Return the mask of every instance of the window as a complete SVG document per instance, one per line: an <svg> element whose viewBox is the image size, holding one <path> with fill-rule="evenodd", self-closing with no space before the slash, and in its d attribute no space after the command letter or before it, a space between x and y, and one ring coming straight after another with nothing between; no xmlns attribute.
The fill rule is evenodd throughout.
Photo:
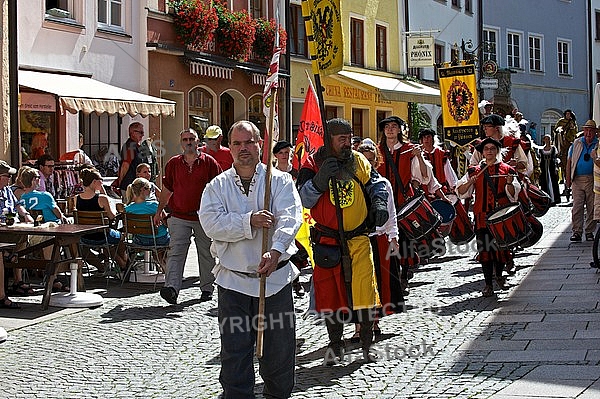
<svg viewBox="0 0 600 399"><path fill-rule="evenodd" d="M325 106L325 108L326 120L333 119L338 117L338 108L334 106Z"/></svg>
<svg viewBox="0 0 600 399"><path fill-rule="evenodd" d="M521 69L521 36L516 33L507 33L507 67L512 68Z"/></svg>
<svg viewBox="0 0 600 399"><path fill-rule="evenodd" d="M363 50L364 42L364 25L362 20L351 18L351 65L360 66L364 66L364 54Z"/></svg>
<svg viewBox="0 0 600 399"><path fill-rule="evenodd" d="M251 97L248 102L249 106L248 113L248 119L252 122L258 127L261 132L264 132L266 128L266 118L263 112L263 100L262 95L258 94Z"/></svg>
<svg viewBox="0 0 600 399"><path fill-rule="evenodd" d="M123 7L122 0L98 0L98 21L100 26L113 29L123 30Z"/></svg>
<svg viewBox="0 0 600 399"><path fill-rule="evenodd" d="M600 11L596 11L595 14L595 40L600 40Z"/></svg>
<svg viewBox="0 0 600 399"><path fill-rule="evenodd" d="M376 25L376 54L377 70L387 71L387 31L386 26Z"/></svg>
<svg viewBox="0 0 600 399"><path fill-rule="evenodd" d="M308 57L308 51L306 35L305 26L302 14L302 10L300 5L292 4L290 6L290 19L289 46L291 54Z"/></svg>
<svg viewBox="0 0 600 399"><path fill-rule="evenodd" d="M452 0L451 4L452 4L453 7L460 8L460 0Z"/></svg>
<svg viewBox="0 0 600 399"><path fill-rule="evenodd" d="M541 72L543 71L542 60L542 48L543 50L542 42L542 38L538 36L529 36L529 67L530 71L534 71Z"/></svg>
<svg viewBox="0 0 600 399"><path fill-rule="evenodd" d="M59 22L63 24L74 25L72 24L80 25L83 21L83 7L82 0L45 0L45 20L50 21Z"/></svg>
<svg viewBox="0 0 600 399"><path fill-rule="evenodd" d="M484 46L483 47L483 61L491 60L497 62L497 32L493 30L484 30L483 33Z"/></svg>
<svg viewBox="0 0 600 399"><path fill-rule="evenodd" d="M435 54L434 53L435 61L434 59L435 64L434 71L434 81L439 81L438 70L438 65L441 65L444 61L444 45L440 44L435 44L434 50Z"/></svg>
<svg viewBox="0 0 600 399"><path fill-rule="evenodd" d="M353 134L354 136L363 137L363 110L361 109L357 109L353 108L352 111L352 122Z"/></svg>
<svg viewBox="0 0 600 399"><path fill-rule="evenodd" d="M249 14L255 19L259 18L264 17L263 13L262 12L262 0L250 0L249 10Z"/></svg>
<svg viewBox="0 0 600 399"><path fill-rule="evenodd" d="M472 0L465 0L465 12L470 13L474 12L473 11L472 6Z"/></svg>
<svg viewBox="0 0 600 399"><path fill-rule="evenodd" d="M570 43L563 40L558 40L558 71L559 75L570 75Z"/></svg>
<svg viewBox="0 0 600 399"><path fill-rule="evenodd" d="M212 124L213 104L213 98L211 94L204 89L198 87L191 90L189 94L188 114L189 116L189 126L199 132L204 132L206 128Z"/></svg>

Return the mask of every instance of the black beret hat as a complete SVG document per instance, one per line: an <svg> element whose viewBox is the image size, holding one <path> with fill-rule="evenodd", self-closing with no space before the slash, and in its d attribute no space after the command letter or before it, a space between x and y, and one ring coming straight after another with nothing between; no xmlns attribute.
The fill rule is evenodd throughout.
<svg viewBox="0 0 600 399"><path fill-rule="evenodd" d="M484 139L475 147L479 153L483 154L483 149L486 144L492 144L496 146L499 151L502 147L501 143L497 140L491 137L488 137Z"/></svg>
<svg viewBox="0 0 600 399"><path fill-rule="evenodd" d="M274 145L273 150L273 154L277 154L280 151L286 148L292 148L292 145L288 142L284 140L280 141L279 141Z"/></svg>
<svg viewBox="0 0 600 399"><path fill-rule="evenodd" d="M406 123L402 119L396 116L391 116L382 120L378 123L379 131L383 131L386 124L389 123L393 122L397 123L399 127L401 127Z"/></svg>
<svg viewBox="0 0 600 399"><path fill-rule="evenodd" d="M423 138L425 136L430 136L435 137L436 133L433 129L429 128L424 128L420 130L419 135L419 139Z"/></svg>
<svg viewBox="0 0 600 399"><path fill-rule="evenodd" d="M483 119L480 124L487 124L495 126L504 126L505 122L504 118L499 115L495 114L491 114Z"/></svg>

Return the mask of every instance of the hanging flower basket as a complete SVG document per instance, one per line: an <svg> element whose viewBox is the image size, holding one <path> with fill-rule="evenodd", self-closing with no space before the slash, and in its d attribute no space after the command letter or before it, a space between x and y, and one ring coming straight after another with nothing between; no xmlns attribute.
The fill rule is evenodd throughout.
<svg viewBox="0 0 600 399"><path fill-rule="evenodd" d="M247 61L251 55L252 47L255 37L255 22L245 10L233 12L228 9L226 4L223 4L222 0L215 0L214 5L218 18L218 26L215 32L216 44L217 51L222 55L229 58L240 61Z"/></svg>
<svg viewBox="0 0 600 399"><path fill-rule="evenodd" d="M287 34L281 25L278 25L274 19L267 20L262 18L255 19L256 30L255 39L253 46L254 53L258 61L265 63L270 63L272 56L274 47L276 32L279 31L279 46L285 53L287 38Z"/></svg>
<svg viewBox="0 0 600 399"><path fill-rule="evenodd" d="M178 40L189 48L199 51L204 50L213 39L215 30L218 26L217 13L216 9L211 5L210 1L202 0L172 0L168 2L174 11L173 17L174 21L174 25Z"/></svg>

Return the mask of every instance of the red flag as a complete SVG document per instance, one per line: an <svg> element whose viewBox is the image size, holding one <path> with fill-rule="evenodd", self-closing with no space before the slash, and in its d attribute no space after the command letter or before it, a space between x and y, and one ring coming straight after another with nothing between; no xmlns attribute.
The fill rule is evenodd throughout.
<svg viewBox="0 0 600 399"><path fill-rule="evenodd" d="M321 116L315 90L311 82L306 95L305 101L300 120L293 161L293 168L299 170L301 166L309 155L312 155L317 149L323 145L323 129Z"/></svg>

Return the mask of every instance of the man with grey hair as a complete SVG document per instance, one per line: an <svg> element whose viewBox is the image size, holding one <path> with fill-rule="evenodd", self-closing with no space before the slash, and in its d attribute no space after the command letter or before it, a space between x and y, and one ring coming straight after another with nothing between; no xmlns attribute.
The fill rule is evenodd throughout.
<svg viewBox="0 0 600 399"><path fill-rule="evenodd" d="M199 138L197 132L190 128L180 132L180 137L183 153L172 157L165 166L165 171L163 177L163 187L160 195L158 208L154 217L154 222L157 226L162 220L162 212L168 204L170 209L169 230L171 237L170 248L167 255L167 272L165 284L160 293L161 297L171 304L176 304L178 295L182 285L184 267L192 236L194 237L199 262L201 294L200 301L208 301L212 299L214 277L211 272L215 264L215 260L210 251L211 241L206 235L200 223L197 212L200 206L200 199L206 185L216 176L223 171L215 159L198 151Z"/></svg>
<svg viewBox="0 0 600 399"><path fill-rule="evenodd" d="M263 396L267 398L286 398L290 396L294 385L295 351L295 319L291 283L300 272L289 262L290 256L295 253L294 238L300 226L302 211L299 197L290 174L272 168L270 206L265 210L264 199L265 195L267 166L260 162L261 139L258 128L250 121L239 121L232 126L229 133L231 151L234 161L233 166L211 181L204 191L198 214L207 235L213 239L213 248L219 260L214 272L218 289L218 302L221 343L221 370L219 379L223 388L223 398L254 398L254 378L253 353L256 337L256 323L258 316L260 275L266 275L264 314L265 327L263 356L258 359L260 374L264 382ZM268 247L263 254L262 242L265 229L268 233Z"/></svg>

